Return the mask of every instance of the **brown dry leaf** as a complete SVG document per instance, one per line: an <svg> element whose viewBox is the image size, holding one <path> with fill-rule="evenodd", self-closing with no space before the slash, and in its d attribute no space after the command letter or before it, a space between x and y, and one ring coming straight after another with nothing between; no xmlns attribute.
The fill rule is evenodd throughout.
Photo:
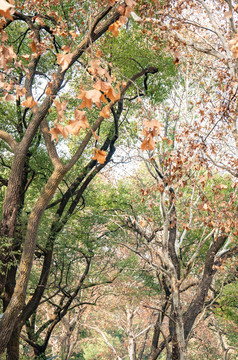
<svg viewBox="0 0 238 360"><path fill-rule="evenodd" d="M130 15L133 10L133 8L129 6L127 6L125 10L125 15L124 13L125 17L129 18Z"/></svg>
<svg viewBox="0 0 238 360"><path fill-rule="evenodd" d="M120 26L121 26L127 23L128 19L128 17L124 16L120 16L119 20L118 20L120 24Z"/></svg>
<svg viewBox="0 0 238 360"><path fill-rule="evenodd" d="M202 208L202 210L209 210L207 211L212 212L212 210L210 206L206 203L205 203Z"/></svg>
<svg viewBox="0 0 238 360"><path fill-rule="evenodd" d="M78 120L85 121L88 125L87 119L85 113L85 111L82 111L78 109L76 109L75 112L75 120L80 121Z"/></svg>
<svg viewBox="0 0 238 360"><path fill-rule="evenodd" d="M29 60L30 58L30 56L28 55L22 55L21 57L26 60Z"/></svg>
<svg viewBox="0 0 238 360"><path fill-rule="evenodd" d="M33 41L32 41L29 46L31 49L32 53L36 53L37 47L35 42Z"/></svg>
<svg viewBox="0 0 238 360"><path fill-rule="evenodd" d="M71 62L73 55L74 54L70 53L68 54L57 54L57 63L61 66L62 72L66 70Z"/></svg>
<svg viewBox="0 0 238 360"><path fill-rule="evenodd" d="M95 133L97 132L92 131L94 137L97 142L99 140L99 136Z"/></svg>
<svg viewBox="0 0 238 360"><path fill-rule="evenodd" d="M217 187L219 189L228 189L228 186L223 184L218 184Z"/></svg>
<svg viewBox="0 0 238 360"><path fill-rule="evenodd" d="M52 88L52 83L49 83L46 89L45 94L48 95L52 95L52 90L51 86Z"/></svg>
<svg viewBox="0 0 238 360"><path fill-rule="evenodd" d="M101 58L103 53L102 52L102 51L98 49L96 52L96 56L100 58Z"/></svg>
<svg viewBox="0 0 238 360"><path fill-rule="evenodd" d="M238 34L236 34L232 40L228 41L229 47L232 52L234 57L237 58L238 58Z"/></svg>
<svg viewBox="0 0 238 360"><path fill-rule="evenodd" d="M76 109L75 112L75 122L76 120L79 124L80 123L81 128L86 129L86 128L90 128L90 126L88 122L87 117L85 115L85 111L82 111L78 109Z"/></svg>
<svg viewBox="0 0 238 360"><path fill-rule="evenodd" d="M98 106L100 106L101 100L102 100L102 96L103 96L100 91L96 90L97 89L93 89L86 92L86 98L89 99Z"/></svg>
<svg viewBox="0 0 238 360"><path fill-rule="evenodd" d="M21 87L22 86L16 85L16 95L18 100L20 98L18 97L24 96L26 93L26 89Z"/></svg>
<svg viewBox="0 0 238 360"><path fill-rule="evenodd" d="M160 133L160 129L162 125L158 120L154 120L148 121L150 120L146 120L144 122L143 121L144 129L148 131L149 129L153 129L157 130L158 133Z"/></svg>
<svg viewBox="0 0 238 360"><path fill-rule="evenodd" d="M134 0L127 0L125 1L127 5L127 6L132 7L136 6L136 1Z"/></svg>
<svg viewBox="0 0 238 360"><path fill-rule="evenodd" d="M112 87L110 83L102 81L103 80L99 80L94 84L93 88L94 86L94 89L101 91L105 93L107 93Z"/></svg>
<svg viewBox="0 0 238 360"><path fill-rule="evenodd" d="M104 69L100 66L101 62L101 60L97 58L90 61L90 68L89 66L88 71L91 75L96 76L103 76L103 75L107 76L107 74L109 75L105 69Z"/></svg>
<svg viewBox="0 0 238 360"><path fill-rule="evenodd" d="M144 140L141 145L141 149L144 150L154 150L155 146L156 145L154 140L152 134L149 134Z"/></svg>
<svg viewBox="0 0 238 360"><path fill-rule="evenodd" d="M104 96L99 90L94 89L87 91L81 90L80 95L79 93L78 98L83 100L82 104L80 105L80 109L81 109L87 106L90 110L92 106L92 103L95 103L96 106L99 107L101 106L101 102L106 102L106 100Z"/></svg>
<svg viewBox="0 0 238 360"><path fill-rule="evenodd" d="M12 20L13 20L12 14L14 6L10 4L4 0L0 0L0 14L6 18L8 18Z"/></svg>
<svg viewBox="0 0 238 360"><path fill-rule="evenodd" d="M81 104L79 108L82 109L86 107L88 107L88 109L91 109L92 105L92 103L91 99L87 99L85 98Z"/></svg>
<svg viewBox="0 0 238 360"><path fill-rule="evenodd" d="M1 34L1 41L3 42L8 40L8 33L7 35L6 31L2 31Z"/></svg>
<svg viewBox="0 0 238 360"><path fill-rule="evenodd" d="M78 135L80 130L81 130L82 126L82 125L81 121L73 120L69 120L68 125L64 127L67 129L68 133L74 135Z"/></svg>
<svg viewBox="0 0 238 360"><path fill-rule="evenodd" d="M224 17L227 19L228 19L232 17L232 11L227 11L224 13Z"/></svg>
<svg viewBox="0 0 238 360"><path fill-rule="evenodd" d="M12 46L8 47L2 46L1 51L1 62L3 62L7 64L8 62L12 62L13 58L16 62L17 58L17 57L14 51Z"/></svg>
<svg viewBox="0 0 238 360"><path fill-rule="evenodd" d="M66 139L69 133L67 127L62 126L61 124L57 124L52 130L50 130L51 135L52 133L51 140L51 141L56 140L56 142L58 142L58 138L57 135L59 134L61 135Z"/></svg>
<svg viewBox="0 0 238 360"><path fill-rule="evenodd" d="M67 100L65 100L61 103L56 100L53 100L54 103L56 107L56 110L58 114L58 119L62 120L60 119L64 118L63 119L65 118L64 113L65 109L66 111L67 104Z"/></svg>
<svg viewBox="0 0 238 360"><path fill-rule="evenodd" d="M37 15L36 20L41 26L45 26L46 25L44 21L38 16Z"/></svg>
<svg viewBox="0 0 238 360"><path fill-rule="evenodd" d="M15 99L14 95L6 93L5 97L4 95L4 100L8 102L8 101L11 102L9 101L14 101Z"/></svg>
<svg viewBox="0 0 238 360"><path fill-rule="evenodd" d="M125 13L126 5L125 4L123 5L119 5L117 8L117 12L118 12L122 15L126 14Z"/></svg>
<svg viewBox="0 0 238 360"><path fill-rule="evenodd" d="M23 103L22 101L22 105L28 108L33 108L36 104L37 106L37 102L35 101L34 100L32 96L30 97L28 97Z"/></svg>
<svg viewBox="0 0 238 360"><path fill-rule="evenodd" d="M111 111L109 106L107 105L101 110L100 115L101 116L103 116L105 118L110 118Z"/></svg>
<svg viewBox="0 0 238 360"><path fill-rule="evenodd" d="M111 31L114 36L117 37L119 32L118 28L119 29L121 25L119 21L116 21L116 22L110 25L108 29L108 31Z"/></svg>
<svg viewBox="0 0 238 360"><path fill-rule="evenodd" d="M58 142L58 137L57 135L61 133L59 129L58 128L54 128L48 132L52 133L51 134L51 141L57 140L55 141Z"/></svg>
<svg viewBox="0 0 238 360"><path fill-rule="evenodd" d="M117 90L118 88L118 93L116 93L114 89L110 83L109 82L105 82L101 80L99 80L95 83L94 87L96 90L104 92L105 95L113 102L114 102L119 99L120 99L121 95L120 90L120 84L118 83L116 87Z"/></svg>
<svg viewBox="0 0 238 360"><path fill-rule="evenodd" d="M94 157L91 159L96 160L101 164L104 164L106 160L107 153L104 151L103 150L95 149L95 153L96 152Z"/></svg>

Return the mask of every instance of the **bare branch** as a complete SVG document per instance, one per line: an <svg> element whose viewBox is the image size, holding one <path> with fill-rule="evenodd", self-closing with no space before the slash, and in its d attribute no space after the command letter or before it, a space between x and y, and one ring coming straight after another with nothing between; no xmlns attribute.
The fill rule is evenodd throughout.
<svg viewBox="0 0 238 360"><path fill-rule="evenodd" d="M207 47L206 48L205 44L198 43L190 39L185 38L180 34L177 32L175 33L178 39L179 40L185 44L192 47L193 48L197 51L200 52L213 56L221 60L225 59L224 58L224 55L218 51L209 46Z"/></svg>
<svg viewBox="0 0 238 360"><path fill-rule="evenodd" d="M212 25L215 30L217 35L221 42L228 56L230 57L230 50L227 42L225 38L220 31L218 25L215 20L209 8L204 0L197 0L203 7Z"/></svg>

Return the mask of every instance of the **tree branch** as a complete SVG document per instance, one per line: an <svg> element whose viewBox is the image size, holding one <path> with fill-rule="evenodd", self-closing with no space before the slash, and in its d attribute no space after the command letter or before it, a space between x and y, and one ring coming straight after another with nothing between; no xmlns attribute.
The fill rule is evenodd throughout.
<svg viewBox="0 0 238 360"><path fill-rule="evenodd" d="M15 152L17 145L17 143L13 137L13 136L6 132L7 131L0 130L0 138L3 140L9 145L13 152Z"/></svg>

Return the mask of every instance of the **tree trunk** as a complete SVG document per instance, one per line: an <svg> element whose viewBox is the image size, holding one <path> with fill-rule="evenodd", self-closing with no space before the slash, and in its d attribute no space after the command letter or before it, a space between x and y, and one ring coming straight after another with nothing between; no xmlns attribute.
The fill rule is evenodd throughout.
<svg viewBox="0 0 238 360"><path fill-rule="evenodd" d="M129 360L136 360L136 345L134 337L130 336L129 337L128 344Z"/></svg>
<svg viewBox="0 0 238 360"><path fill-rule="evenodd" d="M21 329L17 327L15 327L12 333L12 335L8 343L7 348L7 355L6 360L18 360L19 358L19 349L20 333Z"/></svg>

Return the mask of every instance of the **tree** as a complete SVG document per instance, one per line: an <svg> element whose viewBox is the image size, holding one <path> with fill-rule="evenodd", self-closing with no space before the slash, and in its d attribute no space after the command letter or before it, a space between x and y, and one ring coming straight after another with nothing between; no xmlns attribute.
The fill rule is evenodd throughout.
<svg viewBox="0 0 238 360"><path fill-rule="evenodd" d="M108 30L116 36L119 28L125 24L135 3L131 0L123 2L108 1L100 2L94 1L73 3L69 1L39 2L17 2L14 6L2 0L0 6L1 13L2 65L1 81L3 90L1 94L7 105L3 102L2 106L9 109L10 118L4 118L5 128L0 130L0 137L4 142L2 163L9 178L1 177L1 184L5 187L1 221L1 290L3 302L3 312L0 329L0 354L8 346L8 358L17 358L19 334L23 325L34 312L39 303L48 280L55 239L77 206L85 189L93 178L109 161L115 149L114 144L118 137L118 122L123 109L123 99L127 91L141 76L148 80L148 75L158 73L158 67L150 65L135 73L120 86L113 77L95 42L101 38ZM39 224L46 210L54 208L51 224L44 249L40 248L44 258L38 283L31 298L25 303L27 289L35 251ZM43 168L45 182L40 185L43 189L36 199L29 201L27 190L33 186L36 170L31 167L36 150L47 163L47 171ZM57 151L57 136L78 135L80 130L80 143L72 156L67 159ZM63 194L58 193L60 183L84 155L86 161ZM66 98L64 90L72 77L82 78L82 86L70 100ZM96 132L112 114L114 121L110 126L105 126L103 139L104 143L100 148ZM95 157L91 160L87 157L85 150L95 136L96 143ZM74 110L74 117L67 122L65 115L70 113L67 105L71 103ZM87 112L82 108L93 106L92 117L87 119ZM49 113L52 105L57 109ZM25 212L27 201L30 208ZM101 112L93 109L95 104ZM47 149L48 155L42 153ZM103 101L107 105L102 108ZM51 202L56 193L55 199Z"/></svg>
<svg viewBox="0 0 238 360"><path fill-rule="evenodd" d="M138 201L128 201L133 207L133 211L119 212L122 224L134 234L134 238L129 235L121 236L120 244L131 250L147 263L151 269L160 280L160 286L164 294L162 304L158 309L159 313L152 343L151 359L156 359L166 347L167 353L167 358L178 359L187 357L187 346L198 323L219 294L222 286L216 271L224 268L227 259L233 258L237 251L235 240L237 236L237 185L235 179L226 173L218 173L208 157L204 157L204 151L203 142L197 141L197 124L199 117L183 122L183 115L187 120L190 114L185 114L183 107L176 109L176 102L170 111L169 120L162 125L163 114L160 108L155 116L161 120L144 121L144 128L141 149L149 151L145 159L146 167L154 181L146 183L144 169L142 170L139 185L143 201L146 205L139 207ZM169 318L168 335L160 341L161 331L165 325L167 316ZM139 188L135 194L135 184L133 184L134 194L131 188L129 192L132 199L138 199ZM182 119L178 121L179 113ZM232 265L227 265L228 270ZM208 142L212 139L207 137Z"/></svg>

